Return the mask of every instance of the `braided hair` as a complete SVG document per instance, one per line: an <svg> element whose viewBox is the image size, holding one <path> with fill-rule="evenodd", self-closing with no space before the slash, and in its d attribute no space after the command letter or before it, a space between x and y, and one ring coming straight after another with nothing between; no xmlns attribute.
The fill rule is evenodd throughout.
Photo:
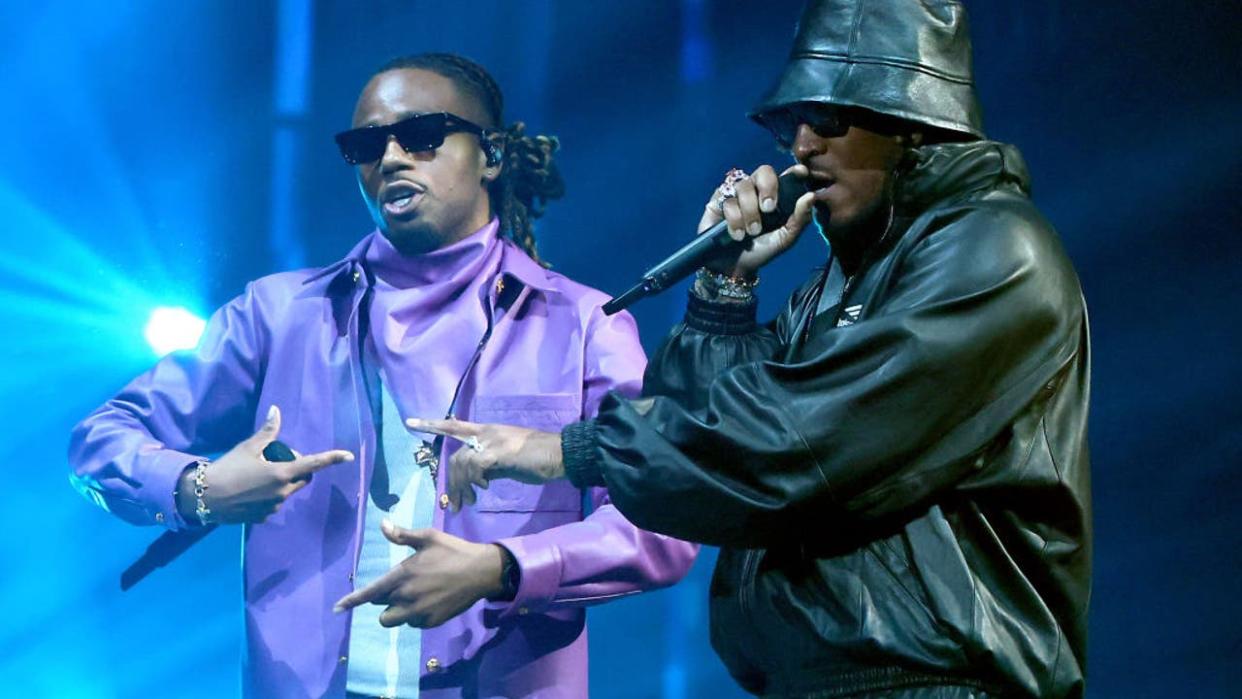
<svg viewBox="0 0 1242 699"><path fill-rule="evenodd" d="M451 53L424 53L394 59L380 68L375 74L402 69L420 69L436 73L453 81L457 88L477 101L490 122L481 126L500 130L499 143L503 153L503 167L499 176L488 187L491 203L500 223L500 234L515 242L535 261L547 267L537 254L534 226L534 220L543 214L548 201L564 195L564 182L552 157L559 148L559 141L555 136L527 135L525 124L519 121L503 128L503 95L496 81L482 66L467 58Z"/></svg>

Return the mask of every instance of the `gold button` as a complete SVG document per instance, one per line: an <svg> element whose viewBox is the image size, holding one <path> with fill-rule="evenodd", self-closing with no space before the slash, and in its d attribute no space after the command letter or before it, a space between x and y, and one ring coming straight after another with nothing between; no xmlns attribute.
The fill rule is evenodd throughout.
<svg viewBox="0 0 1242 699"><path fill-rule="evenodd" d="M339 657L339 664L343 664L347 663L348 659L348 656L343 655Z"/></svg>
<svg viewBox="0 0 1242 699"><path fill-rule="evenodd" d="M441 493L439 497L439 504L441 509L445 509L449 506L450 502L449 496L445 493Z"/></svg>
<svg viewBox="0 0 1242 699"><path fill-rule="evenodd" d="M495 286L496 292L498 295L503 292L504 286L504 278L499 276L496 280Z"/></svg>
<svg viewBox="0 0 1242 699"><path fill-rule="evenodd" d="M426 666L428 671L434 673L439 671L440 667L440 662L437 658L433 657L427 661Z"/></svg>
<svg viewBox="0 0 1242 699"><path fill-rule="evenodd" d="M157 512L155 515L155 521L158 523L163 523L165 520L165 515L161 512Z"/></svg>

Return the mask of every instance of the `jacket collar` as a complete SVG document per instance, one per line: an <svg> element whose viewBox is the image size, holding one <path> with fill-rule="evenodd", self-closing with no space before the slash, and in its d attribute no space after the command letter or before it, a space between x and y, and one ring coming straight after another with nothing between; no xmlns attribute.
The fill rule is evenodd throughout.
<svg viewBox="0 0 1242 699"><path fill-rule="evenodd" d="M895 201L898 211L915 216L937 202L1008 184L1015 186L1028 196L1030 192L1030 179L1026 164L1018 149L1012 145L990 141L976 141L965 143L948 143L925 146L909 150L899 168L898 182Z"/></svg>
<svg viewBox="0 0 1242 699"><path fill-rule="evenodd" d="M373 281L365 266L365 255L375 236L382 235L376 229L360 240L344 258L314 272L302 282L304 287L328 279L326 293L333 295L346 292L358 284L372 285ZM506 238L502 238L499 243L504 247L499 272L503 277L518 281L521 285L546 293L559 293L560 289L554 283L547 270L540 266L515 244Z"/></svg>

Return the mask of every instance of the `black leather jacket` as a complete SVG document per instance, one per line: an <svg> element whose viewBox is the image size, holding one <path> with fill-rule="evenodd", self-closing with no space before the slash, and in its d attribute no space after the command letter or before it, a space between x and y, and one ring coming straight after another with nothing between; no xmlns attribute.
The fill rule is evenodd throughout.
<svg viewBox="0 0 1242 699"><path fill-rule="evenodd" d="M644 400L607 399L596 420L571 426L563 435L567 471L578 484L605 481L619 509L643 528L723 547L711 589L712 643L740 685L757 694L824 697L896 689L916 695L969 696L972 689L1018 696L1082 696L1090 567L1090 505L1086 431L1089 373L1087 316L1076 276L1053 230L1029 201L1026 168L1016 148L991 141L920 147L899 174L893 220L854 278L846 280L835 262L793 295L786 310L768 327L755 326L754 307L708 303L692 296L689 311L649 364Z"/></svg>

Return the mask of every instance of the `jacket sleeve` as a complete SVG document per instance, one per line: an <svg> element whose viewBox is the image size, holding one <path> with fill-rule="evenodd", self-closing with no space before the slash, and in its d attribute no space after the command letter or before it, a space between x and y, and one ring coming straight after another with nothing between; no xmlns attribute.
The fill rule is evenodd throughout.
<svg viewBox="0 0 1242 699"><path fill-rule="evenodd" d="M624 517L610 501L606 488L596 487L586 491L595 509L582 520L535 533L497 541L512 553L522 573L517 595L504 614L532 612L563 605L587 605L670 585L680 580L692 565L698 549L697 545L640 529ZM639 393L645 358L633 319L627 312L607 317L596 306L587 325L583 401L584 415L594 415L604 397L612 391L632 397Z"/></svg>
<svg viewBox="0 0 1242 699"><path fill-rule="evenodd" d="M788 334L789 309L766 327L755 323L757 300L753 299L748 303L706 301L690 292L685 321L674 328L658 349L644 376L643 396L673 396L684 408L695 410L704 408L707 393L701 389L732 367L773 358ZM805 289L790 299L790 309L800 302Z"/></svg>
<svg viewBox="0 0 1242 699"><path fill-rule="evenodd" d="M872 524L931 500L986 463L986 448L1070 361L1077 350L1084 312L1076 278L1051 229L1021 212L993 208L930 225L889 280L881 305L856 324L827 330L809 339L800 360L791 364L768 360L742 362L697 385L702 397L688 398L689 385L634 402L610 395L596 420L569 426L564 433L566 467L575 482L605 481L618 507L640 526L708 544L769 547L807 530ZM695 372L696 359L681 352L657 356L661 375Z"/></svg>
<svg viewBox="0 0 1242 699"><path fill-rule="evenodd" d="M170 353L76 426L72 433L69 450L72 483L84 496L123 519L136 524L162 524L174 530L189 526L178 514L173 494L181 472L204 455L226 451L249 434L255 412L256 389L261 375L262 337L257 329L254 293L251 286L247 292L213 314L196 351Z"/></svg>

